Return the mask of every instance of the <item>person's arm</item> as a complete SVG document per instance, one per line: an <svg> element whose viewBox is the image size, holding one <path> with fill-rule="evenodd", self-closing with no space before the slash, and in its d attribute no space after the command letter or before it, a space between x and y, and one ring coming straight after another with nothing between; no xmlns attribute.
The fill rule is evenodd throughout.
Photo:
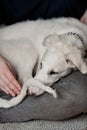
<svg viewBox="0 0 87 130"><path fill-rule="evenodd" d="M6 93L6 94L10 94L11 96L15 96L15 95L20 93L21 88L19 84L16 80L14 72L11 66L7 60L1 56L0 57L0 89Z"/></svg>
<svg viewBox="0 0 87 130"><path fill-rule="evenodd" d="M87 24L87 8L80 20L84 23Z"/></svg>

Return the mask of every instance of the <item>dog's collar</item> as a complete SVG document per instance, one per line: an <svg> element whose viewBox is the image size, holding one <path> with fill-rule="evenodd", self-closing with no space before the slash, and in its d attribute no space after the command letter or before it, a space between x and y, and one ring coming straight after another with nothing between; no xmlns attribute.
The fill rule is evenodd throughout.
<svg viewBox="0 0 87 130"><path fill-rule="evenodd" d="M83 44L84 42L81 36L78 34L74 32L68 32L67 35L72 35L79 39Z"/></svg>

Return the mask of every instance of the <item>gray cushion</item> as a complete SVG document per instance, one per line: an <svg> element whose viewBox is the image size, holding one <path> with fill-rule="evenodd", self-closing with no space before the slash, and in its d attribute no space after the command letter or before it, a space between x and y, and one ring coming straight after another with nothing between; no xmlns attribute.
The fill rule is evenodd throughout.
<svg viewBox="0 0 87 130"><path fill-rule="evenodd" d="M74 72L53 85L53 88L57 89L58 97L59 98L55 99L50 95L47 93L46 93L42 95L37 97L27 96L23 101L23 102L18 105L17 106L10 109L0 109L0 122L22 122L31 120L36 119L53 120L63 120L77 115L81 113L85 110L87 110L87 75L83 75L79 72L78 71ZM4 94L1 93L0 95L5 98L8 98L8 96Z"/></svg>

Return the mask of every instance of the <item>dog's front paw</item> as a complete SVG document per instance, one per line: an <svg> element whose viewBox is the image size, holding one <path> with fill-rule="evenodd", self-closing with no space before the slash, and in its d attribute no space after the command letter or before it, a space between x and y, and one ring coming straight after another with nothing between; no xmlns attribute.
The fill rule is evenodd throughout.
<svg viewBox="0 0 87 130"><path fill-rule="evenodd" d="M32 95L37 96L38 96L44 93L45 91L37 87L32 87L32 86L28 88L28 94L34 96Z"/></svg>

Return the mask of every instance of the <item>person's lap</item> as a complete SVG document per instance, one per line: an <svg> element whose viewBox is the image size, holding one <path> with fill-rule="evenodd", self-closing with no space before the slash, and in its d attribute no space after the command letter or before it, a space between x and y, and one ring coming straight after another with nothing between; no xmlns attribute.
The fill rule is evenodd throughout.
<svg viewBox="0 0 87 130"><path fill-rule="evenodd" d="M63 120L72 117L81 113L85 110L87 109L87 75L83 75L79 72L77 71L64 78L58 82L53 85L53 88L56 89L58 94L58 98L56 99L55 99L50 95L47 93L44 94L40 96L36 97L27 96L23 101L23 102L16 106L10 109L0 109L0 122L22 122L31 120L35 119L52 120ZM2 97L7 98L8 98L8 96L4 94L0 94Z"/></svg>

